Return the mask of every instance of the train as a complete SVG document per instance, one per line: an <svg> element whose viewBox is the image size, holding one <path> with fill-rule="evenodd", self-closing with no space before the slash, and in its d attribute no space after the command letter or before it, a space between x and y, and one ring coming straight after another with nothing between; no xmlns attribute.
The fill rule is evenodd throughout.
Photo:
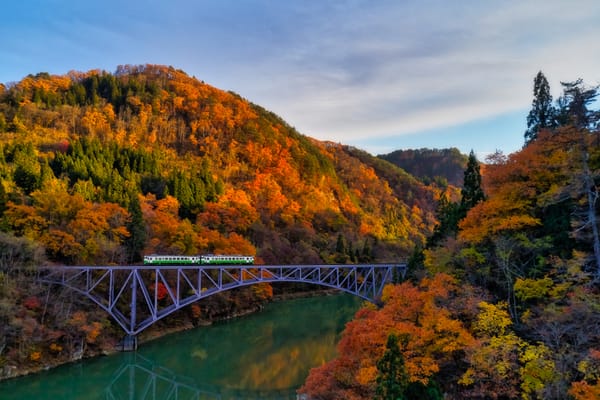
<svg viewBox="0 0 600 400"><path fill-rule="evenodd" d="M179 255L154 255L145 255L143 261L144 265L250 265L254 264L254 257L249 255L221 255L211 254L187 256Z"/></svg>

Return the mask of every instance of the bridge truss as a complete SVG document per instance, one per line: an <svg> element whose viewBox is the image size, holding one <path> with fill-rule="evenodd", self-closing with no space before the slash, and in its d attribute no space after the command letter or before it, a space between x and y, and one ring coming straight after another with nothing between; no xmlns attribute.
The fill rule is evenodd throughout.
<svg viewBox="0 0 600 400"><path fill-rule="evenodd" d="M223 291L254 284L278 282L298 282L315 284L334 288L357 296L374 303L379 301L384 286L395 277L403 278L406 270L406 264L372 264L368 265L262 265L242 266L238 265L174 266L97 266L53 267L39 280L52 284L60 284L84 295L92 300L108 313L124 330L130 336L135 336L154 323L176 311L199 300Z"/></svg>

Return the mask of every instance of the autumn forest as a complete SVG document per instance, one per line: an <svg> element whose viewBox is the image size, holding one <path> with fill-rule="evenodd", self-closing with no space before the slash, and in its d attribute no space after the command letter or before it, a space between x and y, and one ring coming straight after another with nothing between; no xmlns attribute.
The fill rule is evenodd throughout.
<svg viewBox="0 0 600 400"><path fill-rule="evenodd" d="M250 254L261 264L291 264L409 262L408 278L385 288L380 307L365 304L346 327L338 346L338 358L312 370L301 392L313 399L587 399L600 397L600 243L597 185L600 181L600 112L594 108L598 89L579 81L562 83L563 94L554 101L543 72L534 79L532 108L524 125L523 149L508 156L498 152L484 160L449 149L402 150L377 157L354 147L307 138L276 115L232 92L221 91L176 68L156 65L124 65L113 73L97 70L56 75L39 73L0 87L0 379L112 350L123 334L102 310L66 289L54 288L52 293L36 279L40 271L58 265L104 265L139 264L144 254ZM280 295L316 290L299 284L274 285L260 284L218 294L180 311L149 329L148 338L254 309Z"/></svg>

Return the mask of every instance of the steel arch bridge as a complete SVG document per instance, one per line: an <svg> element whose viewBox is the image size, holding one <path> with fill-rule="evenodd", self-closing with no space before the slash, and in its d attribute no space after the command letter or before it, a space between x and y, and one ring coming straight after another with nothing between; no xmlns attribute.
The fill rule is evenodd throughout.
<svg viewBox="0 0 600 400"><path fill-rule="evenodd" d="M130 336L134 337L157 321L190 304L217 293L244 286L261 283L284 282L298 282L315 284L333 288L352 294L374 303L378 303L384 286L395 278L403 278L406 271L406 264L363 264L359 265L252 265L246 266L232 265L164 266L94 266L56 267L50 268L39 277L42 282L61 285L71 289L89 298L108 313L123 329Z"/></svg>

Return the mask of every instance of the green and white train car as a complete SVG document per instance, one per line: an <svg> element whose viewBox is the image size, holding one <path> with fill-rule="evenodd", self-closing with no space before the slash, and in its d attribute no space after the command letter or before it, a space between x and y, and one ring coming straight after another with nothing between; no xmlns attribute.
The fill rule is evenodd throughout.
<svg viewBox="0 0 600 400"><path fill-rule="evenodd" d="M246 255L201 255L200 258L200 263L205 265L210 264L220 265L229 264L236 264L249 265L254 264L254 257Z"/></svg>
<svg viewBox="0 0 600 400"><path fill-rule="evenodd" d="M177 255L148 255L144 256L144 264L147 265L249 265L254 264L254 257L246 255L219 255L210 254L206 255L185 256Z"/></svg>

